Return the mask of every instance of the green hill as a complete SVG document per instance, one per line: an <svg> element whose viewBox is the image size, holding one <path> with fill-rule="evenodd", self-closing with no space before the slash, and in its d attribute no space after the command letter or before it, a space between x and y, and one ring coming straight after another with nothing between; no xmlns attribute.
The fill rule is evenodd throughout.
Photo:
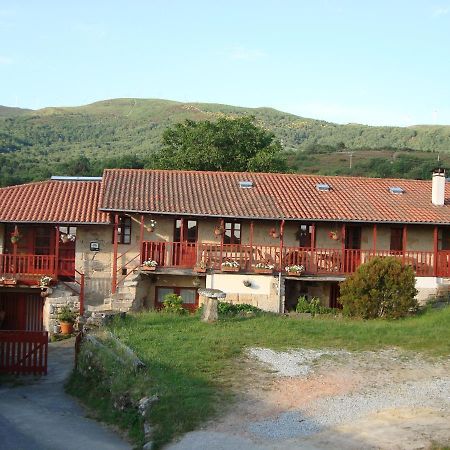
<svg viewBox="0 0 450 450"><path fill-rule="evenodd" d="M417 172L417 165L429 166L436 165L436 152L440 153L445 165L450 155L450 126L374 127L354 124L340 125L323 121L305 118L268 108L246 108L215 104L187 103L153 99L114 99L94 103L86 106L49 108L34 111L15 108L0 107L0 184L5 185L46 178L56 173L100 174L103 167L126 166L151 166L152 153L160 147L161 135L165 128L188 118L194 120L213 119L222 116L254 115L258 124L273 131L282 142L288 154L292 170L307 172L364 174L381 175L377 171L377 157L385 166L386 177L393 171L405 176L423 177ZM349 171L348 164L349 155L341 152L355 150L353 167Z"/></svg>

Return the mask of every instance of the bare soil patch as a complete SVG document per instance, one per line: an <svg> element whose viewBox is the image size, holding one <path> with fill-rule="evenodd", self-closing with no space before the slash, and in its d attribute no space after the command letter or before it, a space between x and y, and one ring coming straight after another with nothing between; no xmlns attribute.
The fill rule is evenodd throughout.
<svg viewBox="0 0 450 450"><path fill-rule="evenodd" d="M450 364L449 359L429 359L418 354L391 350L375 352L354 352L297 350L290 352L276 352L266 349L251 349L240 363L244 376L235 381L237 401L226 415L216 421L206 424L203 430L188 434L170 448L179 450L186 449L220 448L226 450L238 447L244 449L291 449L298 448L323 449L341 448L352 449L412 449L429 448L433 443L448 444L450 440Z"/></svg>

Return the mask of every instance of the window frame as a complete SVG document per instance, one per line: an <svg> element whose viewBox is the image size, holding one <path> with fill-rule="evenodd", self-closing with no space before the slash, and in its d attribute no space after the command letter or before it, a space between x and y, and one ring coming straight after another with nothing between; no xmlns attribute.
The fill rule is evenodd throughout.
<svg viewBox="0 0 450 450"><path fill-rule="evenodd" d="M131 217L127 216L119 216L118 220L117 233L117 243L121 245L131 245L132 227L132 222ZM113 237L112 241L114 244L114 228L113 231ZM128 233L124 233L125 229L130 231ZM126 237L128 237L129 242L126 242Z"/></svg>
<svg viewBox="0 0 450 450"><path fill-rule="evenodd" d="M222 237L222 243L226 245L240 245L242 242L242 222L238 221L227 221L229 222L224 222L224 231ZM227 231L231 231L230 232L229 242L226 242L225 239L227 237L226 233ZM235 234L236 230L238 230L239 234L239 238L236 238ZM231 227L227 228L227 226L228 225ZM236 229L236 225L239 227Z"/></svg>

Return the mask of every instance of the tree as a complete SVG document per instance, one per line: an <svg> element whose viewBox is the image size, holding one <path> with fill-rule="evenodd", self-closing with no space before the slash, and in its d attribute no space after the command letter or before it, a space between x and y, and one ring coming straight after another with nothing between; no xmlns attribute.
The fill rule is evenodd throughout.
<svg viewBox="0 0 450 450"><path fill-rule="evenodd" d="M220 118L216 121L197 121L187 120L183 123L176 124L173 128L168 128L163 134L163 148L156 154L155 167L169 169L227 171L254 171L277 172L286 171L286 164L283 156L281 143L276 139L274 134L255 125L253 117L247 116L234 119Z"/></svg>
<svg viewBox="0 0 450 450"><path fill-rule="evenodd" d="M394 257L375 257L368 262L360 266L357 271L340 284L340 290L341 294L340 299L345 314L367 319L380 317L389 318L396 318L404 316L412 309L417 307L414 270L409 266L403 266L402 261Z"/></svg>

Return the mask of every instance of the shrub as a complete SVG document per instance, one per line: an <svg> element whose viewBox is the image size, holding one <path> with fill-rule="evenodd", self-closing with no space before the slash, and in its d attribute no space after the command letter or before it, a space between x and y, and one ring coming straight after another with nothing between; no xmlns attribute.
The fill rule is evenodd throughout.
<svg viewBox="0 0 450 450"><path fill-rule="evenodd" d="M330 314L335 312L335 309L323 306L320 304L320 300L318 298L314 297L309 300L304 296L300 296L297 303L296 308L296 313L311 313L312 315L321 314Z"/></svg>
<svg viewBox="0 0 450 450"><path fill-rule="evenodd" d="M69 306L63 306L60 310L57 316L57 317L60 322L71 323L73 324L75 322L77 315L75 312L73 312Z"/></svg>
<svg viewBox="0 0 450 450"><path fill-rule="evenodd" d="M252 305L248 304L233 304L226 302L219 302L218 306L218 310L219 314L224 315L235 315L245 313L243 314L250 313L255 313L262 312L262 310Z"/></svg>
<svg viewBox="0 0 450 450"><path fill-rule="evenodd" d="M163 311L166 312L178 314L182 315L186 313L188 311L182 307L183 302L182 297L176 294L172 293L173 294L167 294L164 296L163 305Z"/></svg>
<svg viewBox="0 0 450 450"><path fill-rule="evenodd" d="M404 316L412 309L416 309L418 305L415 296L418 292L415 288L415 277L413 269L409 266L403 266L400 259L393 257L376 257L361 265L355 273L341 283L340 292L341 292L340 301L343 306L344 314L368 319L380 317L389 318L396 318Z"/></svg>

